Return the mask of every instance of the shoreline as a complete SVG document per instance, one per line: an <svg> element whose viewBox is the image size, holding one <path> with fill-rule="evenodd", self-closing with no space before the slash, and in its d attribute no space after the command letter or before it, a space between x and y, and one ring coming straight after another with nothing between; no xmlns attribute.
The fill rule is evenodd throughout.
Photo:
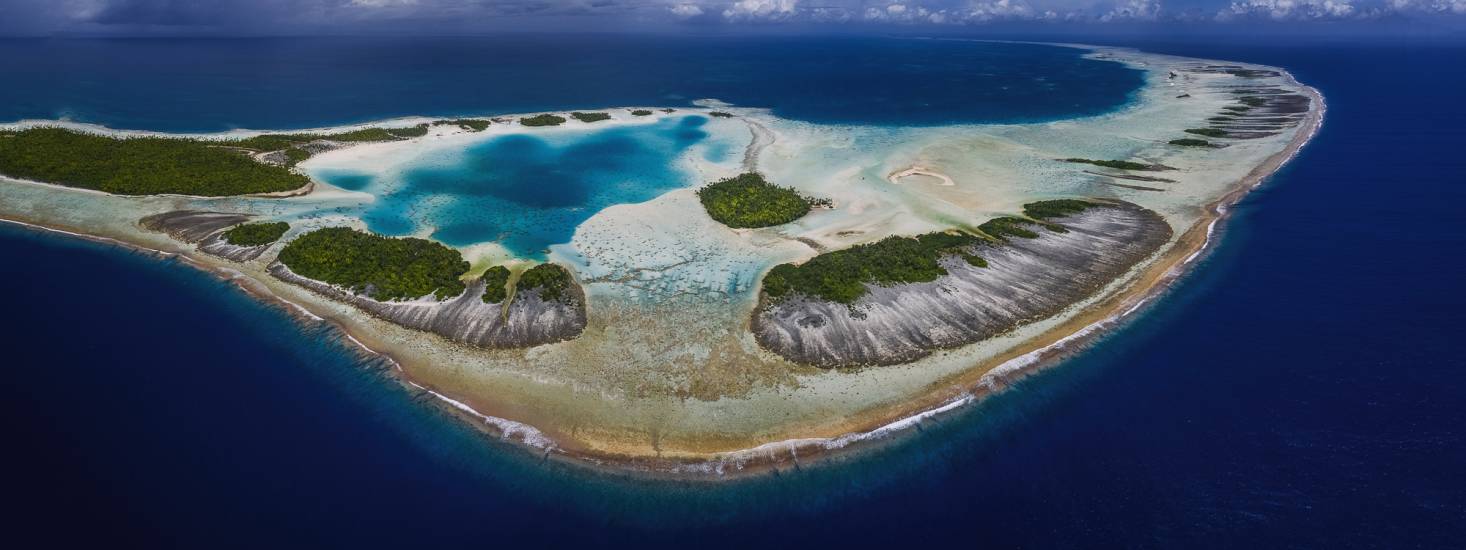
<svg viewBox="0 0 1466 550"><path fill-rule="evenodd" d="M1297 84L1319 105L1285 149L1274 154L1233 185L1233 189L1202 208L1202 215L1154 259L1141 265L1139 273L1125 278L1115 290L1063 322L961 372L935 381L915 398L893 406L867 409L845 423L854 428L836 437L787 437L744 449L706 454L698 459L666 459L649 456L626 456L567 450L533 426L484 413L414 380L390 353L375 350L363 341L371 337L355 334L343 323L316 315L307 308L281 296L249 276L212 261L195 259L190 253L159 250L123 240L0 216L0 220L39 230L54 232L178 259L235 284L253 297L274 297L264 302L279 304L294 317L305 316L313 320L329 322L367 354L389 360L396 368L392 376L406 387L434 394L442 410L465 420L485 432L543 453L543 457L618 473L684 479L728 479L774 471L812 459L851 452L920 424L1004 390L1011 382L1055 365L1090 341L1104 335L1172 287L1211 246L1217 226L1227 218L1232 206L1270 177L1316 135L1327 107L1317 89ZM1297 83L1290 73L1287 80Z"/></svg>

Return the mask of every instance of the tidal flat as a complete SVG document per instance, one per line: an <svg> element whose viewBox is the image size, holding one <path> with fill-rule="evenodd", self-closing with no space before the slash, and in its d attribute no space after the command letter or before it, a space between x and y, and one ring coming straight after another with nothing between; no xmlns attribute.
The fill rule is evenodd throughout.
<svg viewBox="0 0 1466 550"><path fill-rule="evenodd" d="M1226 207L1285 162L1315 132L1323 113L1322 97L1277 68L1092 48L1091 58L1143 70L1146 82L1130 103L1108 114L1028 124L970 124L922 127L829 125L783 119L770 112L712 102L667 112L654 105L601 109L610 119L542 127L496 122L482 128L431 124L421 136L321 149L293 167L312 181L296 196L195 197L174 195L122 196L7 178L0 187L0 217L183 256L301 314L331 321L366 349L393 358L403 382L430 392L494 435L521 442L549 456L661 474L725 476L852 446L972 401L1052 359L1068 346L1135 310L1202 252ZM1060 198L1115 201L1153 212L1170 227L1164 242L1067 304L974 342L945 346L905 361L826 368L788 359L761 346L750 326L761 306L761 282L769 269L888 238L949 231L974 232L987 220L1020 214L1029 202ZM463 277L471 282L494 266L510 266L516 274L543 261L566 267L583 290L584 328L572 338L525 347L495 348L406 327L384 315L278 276L276 244L249 258L212 255L193 242L146 228L141 219L179 211L222 212L257 221L289 221L284 243L316 228L345 226L388 235L432 239L460 251L471 266ZM830 204L788 224L756 229L729 229L707 216L695 193L698 186L749 171ZM1109 184L1124 171L1064 162L1070 158L1104 159L1170 167L1165 181L1130 187ZM1245 129L1223 120L1207 148L1169 144L1228 111L1255 118ZM323 133L420 126L434 119L412 118L318 131ZM238 131L202 139L248 138L261 132ZM56 122L30 121L7 126L16 131ZM102 128L60 124L93 132L116 133Z"/></svg>

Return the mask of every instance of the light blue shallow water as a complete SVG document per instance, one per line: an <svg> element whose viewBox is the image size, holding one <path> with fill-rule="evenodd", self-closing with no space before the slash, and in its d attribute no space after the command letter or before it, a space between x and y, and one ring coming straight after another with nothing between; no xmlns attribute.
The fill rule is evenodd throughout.
<svg viewBox="0 0 1466 550"><path fill-rule="evenodd" d="M708 142L700 156L712 160L726 158L733 146L713 140L703 128L709 118L691 115L664 119L649 125L616 126L585 132L553 131L495 137L462 151L446 150L420 157L399 172L378 175L334 169L320 169L313 175L341 188L372 193L378 198L359 213L372 231L393 236L417 234L431 227L431 238L455 247L497 241L519 257L542 258L550 245L568 242L579 224L608 206L648 201L668 191L693 183L689 174L678 166L678 159L695 146Z"/></svg>

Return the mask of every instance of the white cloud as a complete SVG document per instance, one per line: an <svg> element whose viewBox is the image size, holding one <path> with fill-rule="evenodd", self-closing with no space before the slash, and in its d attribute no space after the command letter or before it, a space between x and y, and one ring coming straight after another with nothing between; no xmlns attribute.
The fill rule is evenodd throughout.
<svg viewBox="0 0 1466 550"><path fill-rule="evenodd" d="M722 15L727 19L733 21L774 20L783 20L792 18L797 12L798 0L740 0L723 11Z"/></svg>
<svg viewBox="0 0 1466 550"><path fill-rule="evenodd" d="M1229 7L1219 12L1217 19L1223 21L1239 18L1254 17L1264 17L1279 21L1338 19L1348 18L1356 14L1356 9L1351 0L1247 0L1232 2Z"/></svg>
<svg viewBox="0 0 1466 550"><path fill-rule="evenodd" d="M680 18L689 18L702 15L704 12L701 7L700 7L695 4L685 3L679 4L670 7L670 12L674 15Z"/></svg>
<svg viewBox="0 0 1466 550"><path fill-rule="evenodd" d="M1159 18L1161 11L1161 0L1123 0L1115 5L1112 9L1099 17L1100 21L1108 22L1113 21L1153 21Z"/></svg>
<svg viewBox="0 0 1466 550"><path fill-rule="evenodd" d="M1462 15L1466 13L1466 0L1389 0L1388 5L1391 10L1398 12L1419 12Z"/></svg>

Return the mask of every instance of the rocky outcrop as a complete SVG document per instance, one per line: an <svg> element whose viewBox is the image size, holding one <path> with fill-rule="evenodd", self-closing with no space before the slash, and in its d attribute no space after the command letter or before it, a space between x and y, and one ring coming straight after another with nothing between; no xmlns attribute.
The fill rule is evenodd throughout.
<svg viewBox="0 0 1466 550"><path fill-rule="evenodd" d="M140 225L146 229L165 233L174 238L187 243L197 243L200 251L237 262L253 260L259 256L274 243L248 247L238 246L228 243L222 236L223 231L247 221L252 217L244 214L189 210L179 210L145 217L140 220Z"/></svg>
<svg viewBox="0 0 1466 550"><path fill-rule="evenodd" d="M177 210L149 216L142 218L139 223L146 229L165 233L174 238L189 243L197 243L216 233L249 220L250 216L244 214L189 210Z"/></svg>
<svg viewBox="0 0 1466 550"><path fill-rule="evenodd" d="M200 251L237 262L244 262L257 258L274 243L255 246L239 246L231 244L224 239L221 231L210 236L198 245Z"/></svg>
<svg viewBox="0 0 1466 550"><path fill-rule="evenodd" d="M825 367L899 364L916 360L937 350L973 343L1006 332L1020 325L1052 316L1098 291L1162 246L1171 237L1172 229L1158 214L1126 202L1088 208L1077 214L1046 220L1064 226L1066 233L1039 228L1037 238L1012 237L1005 243L979 244L967 250L987 260L988 267L976 267L953 253L941 261L948 274L932 282L904 284L887 287L867 285L869 292L851 305L796 295L775 301L765 299L751 321L755 338L764 348L795 362Z"/></svg>
<svg viewBox="0 0 1466 550"><path fill-rule="evenodd" d="M567 340L579 336L586 324L585 298L578 285L572 285L568 295L558 300L542 300L537 289L511 294L508 305L483 302L484 283L481 279L469 284L462 295L441 301L380 302L295 273L282 263L277 262L268 267L270 273L280 279L354 306L375 316L405 327L431 332L458 342L493 348L522 348Z"/></svg>

